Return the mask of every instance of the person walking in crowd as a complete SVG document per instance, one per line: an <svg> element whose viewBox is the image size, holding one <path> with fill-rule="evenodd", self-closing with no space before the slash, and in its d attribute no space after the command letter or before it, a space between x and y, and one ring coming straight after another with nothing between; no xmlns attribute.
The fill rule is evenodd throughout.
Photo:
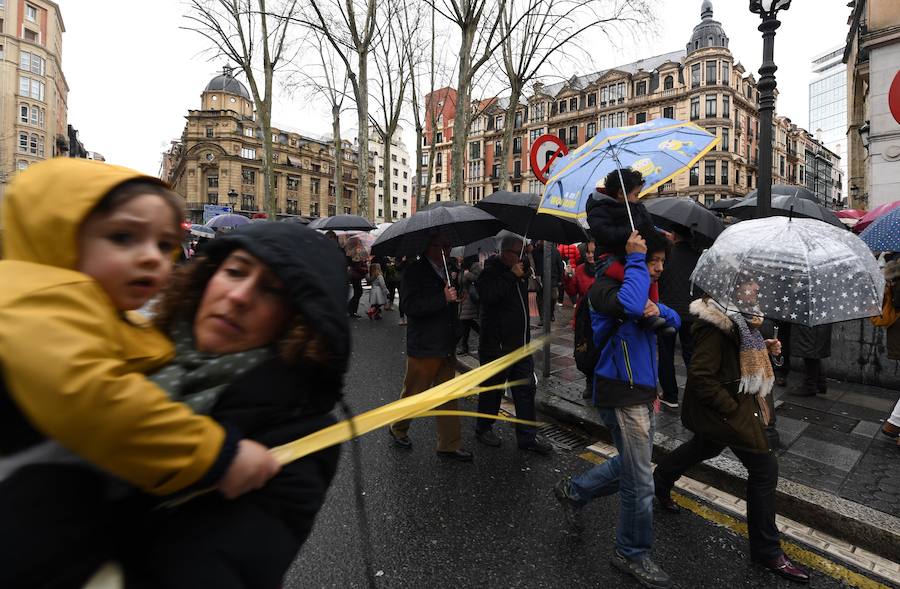
<svg viewBox="0 0 900 589"><path fill-rule="evenodd" d="M381 269L381 265L377 263L372 263L369 268L368 281L370 285L369 298L369 308L366 313L370 320L382 320L382 306L386 304L388 300L388 290Z"/></svg>
<svg viewBox="0 0 900 589"><path fill-rule="evenodd" d="M550 276L550 284L544 284L545 277L543 272L544 256L544 241L536 241L534 247L532 254L534 269L538 284L538 290L537 294L539 315L540 319L538 324L542 326L545 319L544 314L544 288L549 288L551 292L551 305L550 310L551 314L550 321L555 321L556 306L559 299L559 288L562 283L563 269L562 257L556 248L550 248L551 257Z"/></svg>
<svg viewBox="0 0 900 589"><path fill-rule="evenodd" d="M770 358L781 353L780 341L764 340L759 331L763 321L756 307L760 287L749 279L735 287L732 306L740 311L730 312L707 296L690 304L693 319L694 353L689 366L681 422L694 434L693 438L663 458L654 472L655 494L661 506L667 511L676 512L680 509L671 497L671 489L684 472L699 462L715 457L729 446L747 470L747 519L751 558L766 568L793 581L809 582L809 572L791 561L781 549L776 521L775 498L778 475L777 446L769 436L774 430L774 405L771 393L775 378Z"/></svg>
<svg viewBox="0 0 900 589"><path fill-rule="evenodd" d="M366 277L368 270L368 265L367 260L359 255L357 247L359 242L358 238L351 238L345 246L348 277L353 293L347 305L348 314L350 318L358 318L362 317L358 313L360 300L363 293L362 279Z"/></svg>
<svg viewBox="0 0 900 589"><path fill-rule="evenodd" d="M398 277L399 275L399 284L397 293L399 296L402 291L402 279L406 269L412 261L407 256L403 256L396 262ZM398 325L403 326L407 325L407 319L405 313L403 297L401 295L399 302L397 305L398 314L399 316Z"/></svg>
<svg viewBox="0 0 900 589"><path fill-rule="evenodd" d="M563 279L566 293L572 298L577 309L593 284L595 268L594 264L595 244L593 240L582 243L578 246L580 263L570 271L567 270L563 275ZM572 322L574 327L574 315Z"/></svg>
<svg viewBox="0 0 900 589"><path fill-rule="evenodd" d="M585 375L585 387L582 398L591 398L593 393L593 376L596 358L596 354L590 354L589 349L593 340L593 333L590 323L589 305L583 309L587 295L595 280L595 270L594 257L595 245L592 240L579 245L581 252L580 258L582 261L572 274L566 273L564 277L567 294L576 298L575 309L572 320L572 326L574 333L574 350L577 368Z"/></svg>
<svg viewBox="0 0 900 589"><path fill-rule="evenodd" d="M477 256L471 256L464 259L461 266L460 289L462 300L460 307L461 334L457 354L469 354L469 341L471 332L480 333L478 321L479 315L479 299L476 282L483 270Z"/></svg>
<svg viewBox="0 0 900 589"><path fill-rule="evenodd" d="M663 272L669 241L658 232L652 231L644 238L635 230L625 244L626 260L621 280L606 274L597 279L589 294L595 339L601 352L595 371L594 404L599 407L600 417L612 435L618 455L573 478L563 478L554 488L554 494L562 506L567 520L577 530L581 530L580 511L590 500L619 492L620 497L619 516L612 565L634 577L644 586L665 588L671 586L671 579L650 557L653 535L653 481L651 468L657 376L655 331L645 328L644 317L659 317L670 327L677 329L680 325L679 317L674 311L649 299L651 285Z"/></svg>
<svg viewBox="0 0 900 589"><path fill-rule="evenodd" d="M404 272L401 287L401 300L409 320L407 331L407 362L401 398L417 394L453 378L456 372L456 360L455 351L458 338L459 314L459 298L446 273L444 263L450 249L448 239L437 233L432 236L424 253L418 260L411 262ZM472 462L473 454L461 447L461 425L459 416L439 416L437 420L437 453L440 458L463 462ZM389 433L394 444L402 449L412 449L412 442L408 435L411 420L400 420L390 426ZM457 410L458 404L455 399L442 405L438 409Z"/></svg>
<svg viewBox="0 0 900 589"><path fill-rule="evenodd" d="M827 386L823 359L830 357L832 329L831 324L810 327L802 325L792 325L789 332L790 342L789 354L803 359L804 371L802 384L791 389L788 393L798 396L808 397L827 393ZM783 374L785 378L790 371L790 358L785 356Z"/></svg>
<svg viewBox="0 0 900 589"><path fill-rule="evenodd" d="M690 277L701 255L691 244L690 230L683 227L677 227L672 230L674 244L659 283L659 299L678 314L682 322L677 334L661 334L658 339L659 353L659 379L662 392L660 400L662 404L671 408L679 408L679 392L675 374L675 348L676 336L680 341L682 358L686 367L690 365L693 347L693 340L691 335L693 324L693 316L689 311L689 304L700 295L693 295Z"/></svg>
<svg viewBox="0 0 900 589"><path fill-rule="evenodd" d="M384 279L388 294L387 298L387 302L384 307L384 310L393 310L397 292L400 286L401 278L401 274L397 266L395 258L391 257L385 258L383 267Z"/></svg>
<svg viewBox="0 0 900 589"><path fill-rule="evenodd" d="M526 277L521 258L523 242L516 234L506 234L501 241L499 255L489 258L476 284L480 304L481 328L479 340L479 361L484 365L521 347L530 341L530 321L527 299L528 294ZM503 383L524 380L525 384L510 386L518 419L536 421L534 365L532 356L527 356L485 382L484 386L498 385ZM516 436L519 449L544 454L552 453L552 446L538 435L535 426L516 424ZM500 437L493 431L494 419L478 418L476 422L476 439L487 446L498 447L502 444ZM502 390L482 392L478 398L478 412L487 415L497 415L500 409Z"/></svg>
<svg viewBox="0 0 900 589"><path fill-rule="evenodd" d="M888 359L900 360L900 254L893 253L887 255L884 270L884 274L886 282L882 314L878 317L872 318L873 325L885 329L886 350ZM881 429L883 434L892 438L897 438L897 444L900 449L900 400L898 400L891 414L885 421Z"/></svg>

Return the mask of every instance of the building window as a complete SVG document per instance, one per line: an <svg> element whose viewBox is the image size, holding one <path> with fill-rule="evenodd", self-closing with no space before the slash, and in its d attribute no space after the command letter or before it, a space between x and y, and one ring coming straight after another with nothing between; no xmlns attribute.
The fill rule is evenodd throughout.
<svg viewBox="0 0 900 589"><path fill-rule="evenodd" d="M253 148L241 148L241 157L245 159L256 159L256 150Z"/></svg>
<svg viewBox="0 0 900 589"><path fill-rule="evenodd" d="M20 132L19 135L19 139L18 150L23 153L28 153L28 134Z"/></svg>
<svg viewBox="0 0 900 589"><path fill-rule="evenodd" d="M310 190L311 194L316 195L320 194L320 179L316 178L311 178L310 185Z"/></svg>
<svg viewBox="0 0 900 589"><path fill-rule="evenodd" d="M287 190L295 191L300 189L300 177L296 176L288 175L287 178Z"/></svg>
<svg viewBox="0 0 900 589"><path fill-rule="evenodd" d="M243 130L243 135L247 137L252 138L254 137L254 129L249 127L245 127Z"/></svg>
<svg viewBox="0 0 900 589"><path fill-rule="evenodd" d="M577 144L577 126L570 126L568 133L568 142L571 146Z"/></svg>
<svg viewBox="0 0 900 589"><path fill-rule="evenodd" d="M492 169L492 173L491 175L492 179L498 179L499 177L499 168L500 168L499 164L493 164Z"/></svg>
<svg viewBox="0 0 900 589"><path fill-rule="evenodd" d="M647 81L641 81L636 84L635 93L636 96L642 96L647 94Z"/></svg>
<svg viewBox="0 0 900 589"><path fill-rule="evenodd" d="M674 113L674 107L670 106L663 108L663 118L673 119L675 118Z"/></svg>
<svg viewBox="0 0 900 589"><path fill-rule="evenodd" d="M393 176L399 176L398 169L394 168L393 171Z"/></svg>
<svg viewBox="0 0 900 589"><path fill-rule="evenodd" d="M436 143L442 143L443 141L443 134L442 132L438 132L436 135Z"/></svg>
<svg viewBox="0 0 900 589"><path fill-rule="evenodd" d="M514 172L513 174L515 178L517 178L521 177L521 160L515 160L514 163Z"/></svg>
<svg viewBox="0 0 900 589"><path fill-rule="evenodd" d="M625 112L623 111L621 112L616 113L616 126L619 127L623 127L625 124Z"/></svg>
<svg viewBox="0 0 900 589"><path fill-rule="evenodd" d="M19 94L23 96L43 101L44 99L44 93L45 87L43 82L22 76L19 76Z"/></svg>
<svg viewBox="0 0 900 589"><path fill-rule="evenodd" d="M563 114L563 113L567 112L567 101L565 100L561 100L558 104L558 110L559 114Z"/></svg>
<svg viewBox="0 0 900 589"><path fill-rule="evenodd" d="M717 104L717 95L706 95L706 117L711 118L716 116Z"/></svg>
<svg viewBox="0 0 900 589"><path fill-rule="evenodd" d="M16 166L19 171L26 169L28 166L28 162L24 160L18 160Z"/></svg>
<svg viewBox="0 0 900 589"><path fill-rule="evenodd" d="M394 182L393 184L392 182L392 190L398 190L398 183ZM394 199L396 202L396 197Z"/></svg>
<svg viewBox="0 0 900 589"><path fill-rule="evenodd" d="M406 171L403 172L403 177L404 179L408 179L408 172Z"/></svg>
<svg viewBox="0 0 900 589"><path fill-rule="evenodd" d="M616 85L618 100L619 104L620 103L624 102L625 94L625 82L621 82Z"/></svg>
<svg viewBox="0 0 900 589"><path fill-rule="evenodd" d="M706 207L710 207L711 205L715 203L716 199L715 195L705 195L704 198L704 203Z"/></svg>
<svg viewBox="0 0 900 589"><path fill-rule="evenodd" d="M544 128L540 128L536 129L532 129L529 133L529 140L530 144L534 144L538 137L540 137L544 132Z"/></svg>
<svg viewBox="0 0 900 589"><path fill-rule="evenodd" d="M714 160L707 160L705 164L704 185L714 185L716 182L716 164Z"/></svg>
<svg viewBox="0 0 900 589"><path fill-rule="evenodd" d="M481 159L481 142L477 141L469 142L470 152L470 159Z"/></svg>
<svg viewBox="0 0 900 589"><path fill-rule="evenodd" d="M256 204L254 195L242 194L241 209L247 211L256 211Z"/></svg>
<svg viewBox="0 0 900 589"><path fill-rule="evenodd" d="M730 64L727 62L722 62L721 71L721 77L723 85L730 85Z"/></svg>
<svg viewBox="0 0 900 589"><path fill-rule="evenodd" d="M384 185L383 180L384 179L379 179L378 182L378 187L383 188Z"/></svg>
<svg viewBox="0 0 900 589"><path fill-rule="evenodd" d="M674 85L674 80L673 76L669 75L664 78L664 89L667 90L673 89Z"/></svg>
<svg viewBox="0 0 900 589"><path fill-rule="evenodd" d="M566 140L566 128L560 128L558 131L558 136L564 143Z"/></svg>
<svg viewBox="0 0 900 589"><path fill-rule="evenodd" d="M586 131L586 139L590 139L596 135L596 123L592 122L587 124Z"/></svg>
<svg viewBox="0 0 900 589"><path fill-rule="evenodd" d="M20 53L20 68L25 71L29 71L39 75L45 75L45 60L39 56L22 50Z"/></svg>
<svg viewBox="0 0 900 589"><path fill-rule="evenodd" d="M600 91L600 98L601 106L605 106L608 100L608 87L603 87Z"/></svg>
<svg viewBox="0 0 900 589"><path fill-rule="evenodd" d="M29 116L30 110L29 106L25 105L20 105L20 122L25 124L29 123Z"/></svg>
<svg viewBox="0 0 900 589"><path fill-rule="evenodd" d="M694 186L699 185L699 164L695 164L690 170L689 177L689 185Z"/></svg>
<svg viewBox="0 0 900 589"><path fill-rule="evenodd" d="M594 107L596 106L597 98L596 92L593 92L587 95L587 106L590 107Z"/></svg>
<svg viewBox="0 0 900 589"><path fill-rule="evenodd" d="M392 154L391 157L392 161L395 162L397 161L397 156L396 154Z"/></svg>
<svg viewBox="0 0 900 589"><path fill-rule="evenodd" d="M784 156L780 156L779 169L780 174L783 178L785 175L785 158Z"/></svg>
<svg viewBox="0 0 900 589"><path fill-rule="evenodd" d="M213 127L206 127L205 133L207 138L213 138L214 136L214 131Z"/></svg>
<svg viewBox="0 0 900 589"><path fill-rule="evenodd" d="M727 186L729 182L729 166L728 161L721 161L721 175L720 173L721 180L721 184Z"/></svg>
<svg viewBox="0 0 900 589"><path fill-rule="evenodd" d="M714 137L718 136L717 135L716 128L712 127L711 128L707 128L705 129L708 133ZM717 145L714 145L712 149L714 152L717 148Z"/></svg>
<svg viewBox="0 0 900 589"><path fill-rule="evenodd" d="M29 22L37 23L38 11L36 7L26 3L25 8L25 17Z"/></svg>
<svg viewBox="0 0 900 589"><path fill-rule="evenodd" d="M696 88L700 86L701 67L699 63L697 63L692 65L691 70L691 87Z"/></svg>
<svg viewBox="0 0 900 589"><path fill-rule="evenodd" d="M635 123L638 124L646 122L647 118L647 113L645 112L641 112L636 114L635 119Z"/></svg>
<svg viewBox="0 0 900 589"><path fill-rule="evenodd" d="M241 172L242 180L242 184L247 185L256 185L256 171L251 168L242 167Z"/></svg>
<svg viewBox="0 0 900 589"><path fill-rule="evenodd" d="M513 146L512 148L513 154L520 154L522 150L522 137L513 137Z"/></svg>
<svg viewBox="0 0 900 589"><path fill-rule="evenodd" d="M219 177L217 176L208 176L207 179L207 184L208 188L218 188L219 184Z"/></svg>
<svg viewBox="0 0 900 589"><path fill-rule="evenodd" d="M218 193L216 192L211 192L207 193L207 204L214 204L212 205L218 204Z"/></svg>
<svg viewBox="0 0 900 589"><path fill-rule="evenodd" d="M730 136L730 128L724 127L722 130L722 138L721 147L722 151L729 152Z"/></svg>
<svg viewBox="0 0 900 589"><path fill-rule="evenodd" d="M692 97L690 107L690 120L700 119L700 102L699 97L694 96L696 97Z"/></svg>
<svg viewBox="0 0 900 589"><path fill-rule="evenodd" d="M393 210L392 213L392 217L393 219L397 219L398 218L398 214L396 210Z"/></svg>
<svg viewBox="0 0 900 589"><path fill-rule="evenodd" d="M32 30L25 27L24 32L24 39L30 42L39 43L39 36L38 32Z"/></svg>
<svg viewBox="0 0 900 589"><path fill-rule="evenodd" d="M717 62L713 60L714 61L706 61L706 85L712 85L716 84Z"/></svg>
<svg viewBox="0 0 900 589"><path fill-rule="evenodd" d="M599 118L599 125L600 129L604 129L607 128L607 116L602 114Z"/></svg>
<svg viewBox="0 0 900 589"><path fill-rule="evenodd" d="M730 96L726 94L723 94L723 107L722 116L725 118L730 118Z"/></svg>
<svg viewBox="0 0 900 589"><path fill-rule="evenodd" d="M574 97L569 100L569 109L570 111L574 111L578 110L578 97Z"/></svg>

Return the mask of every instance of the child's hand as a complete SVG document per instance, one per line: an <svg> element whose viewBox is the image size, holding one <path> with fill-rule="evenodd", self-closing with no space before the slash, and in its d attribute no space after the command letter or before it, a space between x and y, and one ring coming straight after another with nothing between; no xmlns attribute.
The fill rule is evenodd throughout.
<svg viewBox="0 0 900 589"><path fill-rule="evenodd" d="M633 231L626 244L626 254L637 253L646 254L647 250L646 242L642 237L637 230Z"/></svg>
<svg viewBox="0 0 900 589"><path fill-rule="evenodd" d="M227 499L234 499L247 492L261 488L280 471L281 466L263 445L248 439L243 439L239 442L236 456L218 485L219 490Z"/></svg>

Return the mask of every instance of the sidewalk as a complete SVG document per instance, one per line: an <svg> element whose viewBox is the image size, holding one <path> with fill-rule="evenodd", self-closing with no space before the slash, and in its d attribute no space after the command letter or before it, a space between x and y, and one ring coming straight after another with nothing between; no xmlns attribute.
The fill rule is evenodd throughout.
<svg viewBox="0 0 900 589"><path fill-rule="evenodd" d="M787 393L803 376L796 371L791 375L788 387L775 389L777 423L782 445L779 451L779 513L895 561L900 561L900 447L879 432L882 421L889 415L900 391L828 380L828 394L814 397L797 397ZM557 318L551 331L551 376L546 379L541 378L543 363L541 352L534 356L538 382L537 403L539 410L561 421L576 425L592 434L608 440L608 435L595 410L581 395L584 388L584 376L575 368L572 353L571 309L557 307ZM747 472L728 449L720 456L689 472L691 477L743 497ZM654 456L656 460L690 438L692 434L681 425L679 410L663 407L658 415L654 443ZM679 387L683 389L686 373L680 354L676 353L676 371ZM465 357L461 360L468 365L477 365L477 359ZM531 334L536 337L541 332L535 327Z"/></svg>

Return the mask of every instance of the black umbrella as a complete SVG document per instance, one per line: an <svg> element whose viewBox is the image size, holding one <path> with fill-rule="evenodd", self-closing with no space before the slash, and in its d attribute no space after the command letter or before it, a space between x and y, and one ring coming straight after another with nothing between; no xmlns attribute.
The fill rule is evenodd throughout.
<svg viewBox="0 0 900 589"><path fill-rule="evenodd" d="M658 225L667 229L680 229L672 224L691 230L694 234L698 234L714 241L724 229L722 221L713 213L690 197L660 197L643 201L647 210Z"/></svg>
<svg viewBox="0 0 900 589"><path fill-rule="evenodd" d="M744 199L740 198L724 198L716 201L708 207L709 210L719 214L726 214L727 209L739 203Z"/></svg>
<svg viewBox="0 0 900 589"><path fill-rule="evenodd" d="M413 256L423 254L434 235L440 235L445 238L451 247L465 245L497 234L503 227L502 223L491 215L477 208L466 206L462 207L442 207L420 211L405 219L395 222L382 233L372 246L372 254L378 256Z"/></svg>
<svg viewBox="0 0 900 589"><path fill-rule="evenodd" d="M450 200L452 201L436 201L428 204L420 210L427 211L432 210L438 208L443 208L463 206L469 206L463 202L456 201Z"/></svg>
<svg viewBox="0 0 900 589"><path fill-rule="evenodd" d="M308 227L312 229L327 231L328 230L369 231L376 228L368 220L358 215L341 214L329 217L320 218L310 223Z"/></svg>
<svg viewBox="0 0 900 589"><path fill-rule="evenodd" d="M306 217L300 216L292 216L281 219L282 222L295 223L305 225L311 224L312 220Z"/></svg>
<svg viewBox="0 0 900 589"><path fill-rule="evenodd" d="M817 203L820 202L816 195L816 194L806 188L801 186L778 184L773 184L771 191L772 196L794 196ZM758 194L758 190L754 190L747 194L747 198L756 198Z"/></svg>
<svg viewBox="0 0 900 589"><path fill-rule="evenodd" d="M536 212L542 197L538 194L509 192L495 192L478 202L475 206L491 214L502 221L510 231L531 238L561 244L569 244L587 241L588 237L577 220Z"/></svg>
<svg viewBox="0 0 900 589"><path fill-rule="evenodd" d="M838 217L831 211L810 200L795 196L773 196L771 203L771 210L774 215L817 219L838 227L844 228ZM728 209L728 214L743 219L751 219L756 217L757 198L745 198L742 202Z"/></svg>

